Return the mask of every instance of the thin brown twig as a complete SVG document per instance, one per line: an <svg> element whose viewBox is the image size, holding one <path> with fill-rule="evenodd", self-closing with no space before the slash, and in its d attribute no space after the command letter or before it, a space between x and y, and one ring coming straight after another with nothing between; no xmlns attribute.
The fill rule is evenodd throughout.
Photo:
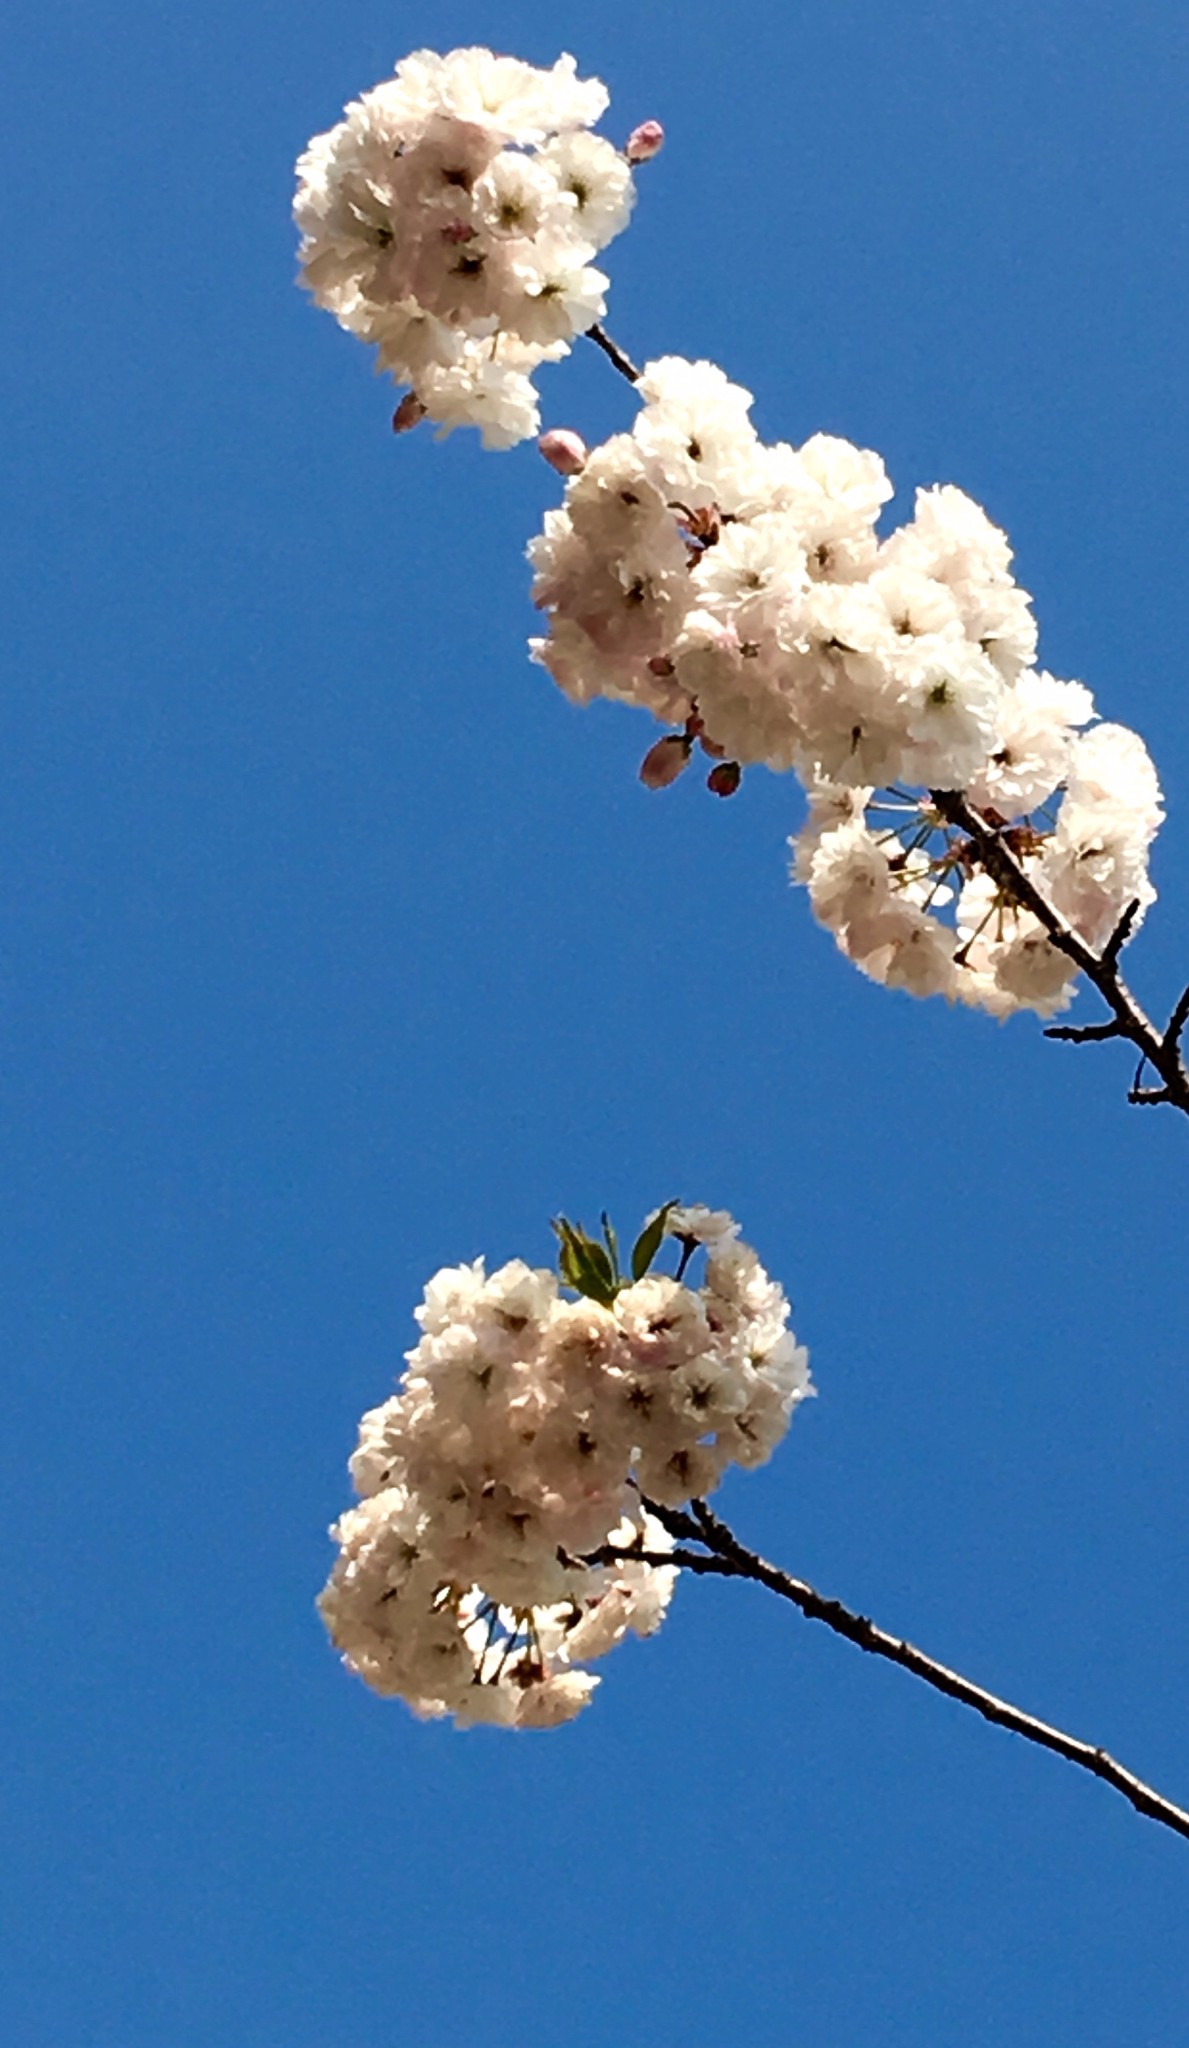
<svg viewBox="0 0 1189 2048"><path fill-rule="evenodd" d="M607 333L598 322L584 332L604 353L619 373L628 381L634 384L639 380L640 372L631 360Z"/></svg>
<svg viewBox="0 0 1189 2048"><path fill-rule="evenodd" d="M1180 1039L1189 1020L1189 985L1182 992L1172 1013L1169 1024L1164 1034L1165 1042L1174 1049L1178 1048Z"/></svg>
<svg viewBox="0 0 1189 2048"><path fill-rule="evenodd" d="M971 839L984 869L1011 900L1036 916L1054 946L1071 958L1098 991L1113 1015L1108 1026L1050 1026L1045 1035L1068 1042L1087 1043L1118 1037L1129 1041L1141 1054L1140 1072L1149 1065L1162 1083L1158 1088L1141 1088L1138 1074L1127 1099L1138 1104L1168 1103L1189 1116L1189 1078L1180 1049L1180 1037L1189 1019L1189 990L1180 998L1168 1027L1162 1033L1148 1017L1119 973L1118 960L1140 908L1138 901L1130 903L1101 953L1089 946L1035 884L1001 834L959 791L930 791L930 798L939 815Z"/></svg>
<svg viewBox="0 0 1189 2048"><path fill-rule="evenodd" d="M628 1558L659 1568L676 1567L698 1575L748 1579L761 1585L797 1607L806 1618L820 1622L862 1650L899 1665L937 1691L974 1710L988 1721L1051 1751L1110 1785L1142 1814L1189 1840L1189 1812L1174 1804L1108 1754L1104 1749L1075 1737L1004 1700L837 1601L826 1596L749 1550L702 1500L692 1501L688 1512L643 1499L643 1505L680 1544L671 1551L648 1551L642 1543L627 1550L606 1547L583 1561L613 1567Z"/></svg>
<svg viewBox="0 0 1189 2048"><path fill-rule="evenodd" d="M1104 1042L1122 1035L1118 1022L1113 1020L1106 1023L1077 1026L1052 1026L1046 1028L1045 1035L1051 1039L1074 1043Z"/></svg>
<svg viewBox="0 0 1189 2048"><path fill-rule="evenodd" d="M1104 965L1111 967L1116 965L1124 946L1129 940L1141 907L1140 899L1135 898L1127 905L1103 949L1102 958Z"/></svg>

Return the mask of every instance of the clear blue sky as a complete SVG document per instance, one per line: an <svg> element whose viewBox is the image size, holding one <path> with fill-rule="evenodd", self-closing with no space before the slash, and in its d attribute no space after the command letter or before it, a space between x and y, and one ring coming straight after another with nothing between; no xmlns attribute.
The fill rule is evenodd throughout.
<svg viewBox="0 0 1189 2048"><path fill-rule="evenodd" d="M707 353L752 389L769 439L834 430L882 451L899 486L958 481L1009 528L1042 625L1042 658L1148 737L1170 795L1154 873L1163 898L1129 960L1141 993L1165 1013L1189 969L1187 12L1172 0L829 0L829 4L380 5L378 0L208 0L200 7L17 0L7 13L4 688L0 840L4 1533L0 2035L8 2048L522 2048L718 2048L1179 2048L1185 2037L1189 1852L1087 1779L983 1725L746 1587L684 1584L658 1641L612 1657L595 1707L571 1730L524 1739L420 1726L341 1672L313 1614L357 1415L389 1389L426 1275L461 1257L550 1256L547 1215L610 1207L625 1227L670 1194L731 1206L793 1294L821 1391L769 1469L726 1490L739 1530L783 1562L1189 1798L1185 1130L1170 1113L1127 1110L1125 1058L876 991L842 962L782 876L795 789L758 773L728 805L687 784L649 798L634 777L652 730L624 710L573 711L522 655L532 622L521 550L557 483L535 456L393 436L366 353L294 290L290 166L305 141L411 48L485 41L544 62L566 47L612 88L611 134L658 115L670 136L611 261L611 327L634 354ZM599 435L629 421L631 399L593 352L546 376L546 417Z"/></svg>

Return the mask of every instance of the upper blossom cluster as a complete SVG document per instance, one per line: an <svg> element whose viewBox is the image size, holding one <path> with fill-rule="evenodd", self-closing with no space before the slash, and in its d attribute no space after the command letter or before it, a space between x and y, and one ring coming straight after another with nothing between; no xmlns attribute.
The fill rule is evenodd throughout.
<svg viewBox="0 0 1189 2048"><path fill-rule="evenodd" d="M789 1305L725 1213L671 1208L652 1221L655 1250L665 1229L682 1241L686 1263L699 1242L706 1247L705 1274L698 1288L650 1270L630 1282L603 1260L603 1299L563 1296L557 1274L514 1261L488 1276L482 1262L437 1273L417 1313L422 1330L398 1394L364 1416L350 1472L362 1502L335 1526L341 1554L319 1603L326 1626L348 1662L376 1691L403 1696L418 1713L517 1726L547 1726L576 1714L598 1682L576 1665L604 1654L630 1630L649 1634L662 1619L676 1573L631 1554L667 1552L669 1540L641 1501L678 1505L712 1489L730 1462L754 1467L768 1458L809 1386L806 1356L787 1328ZM609 1548L623 1558L588 1565L581 1560Z"/></svg>
<svg viewBox="0 0 1189 2048"><path fill-rule="evenodd" d="M530 373L543 361L563 357L575 336L602 316L607 280L590 259L627 224L635 196L629 160L606 140L586 132L609 104L601 81L579 79L569 55L546 71L479 47L440 55L425 50L404 58L391 78L349 105L339 125L313 140L299 162L295 207L303 282L342 325L377 347L379 365L412 389L414 410L449 428L475 424L488 447L508 447L536 432L539 415Z"/></svg>
<svg viewBox="0 0 1189 2048"><path fill-rule="evenodd" d="M1095 715L1089 691L1036 669L1037 632L1028 595L1012 578L1009 541L976 503L952 485L918 491L913 518L885 537L876 529L893 490L880 457L836 437L816 434L800 448L762 443L748 417L752 397L712 364L668 357L648 365L636 384L643 405L631 429L586 456L530 550L536 602L549 624L532 651L576 702L602 695L641 705L680 730L651 752L647 780L669 781L698 743L728 764L710 778L722 794L734 786L740 763L796 770L811 794L811 818L797 845L796 872L845 951L875 978L976 1003L1001 1014L1017 1007L1059 1008L1075 970L1032 919L1003 901L930 805L928 791L964 792L997 827L1016 828L1015 849L1089 943L1099 943L1131 900L1150 901L1146 852L1161 816L1156 777L1140 740L1117 725L1084 729ZM1032 820L1065 786L1069 790L1052 835ZM872 805L878 789L892 790L891 810Z"/></svg>

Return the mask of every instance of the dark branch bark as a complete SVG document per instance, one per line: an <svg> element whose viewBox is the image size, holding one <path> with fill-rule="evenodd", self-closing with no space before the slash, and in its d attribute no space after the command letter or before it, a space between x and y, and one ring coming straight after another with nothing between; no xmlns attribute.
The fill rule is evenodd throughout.
<svg viewBox="0 0 1189 2048"><path fill-rule="evenodd" d="M1189 985L1181 994L1173 1011L1164 1035L1165 1043L1174 1050L1179 1049L1179 1043L1189 1017Z"/></svg>
<svg viewBox="0 0 1189 2048"><path fill-rule="evenodd" d="M1052 1026L1046 1028L1045 1035L1051 1039L1074 1043L1104 1042L1122 1035L1119 1024L1113 1020L1107 1023L1078 1026Z"/></svg>
<svg viewBox="0 0 1189 2048"><path fill-rule="evenodd" d="M1076 1044L1117 1038L1128 1040L1141 1054L1141 1067L1150 1066L1162 1084L1157 1088L1141 1088L1138 1075L1127 1099L1138 1104L1169 1103L1189 1116L1189 1077L1180 1050L1180 1037L1189 1019L1189 990L1180 998L1167 1028L1162 1033L1145 1014L1119 973L1118 960L1139 909L1138 901L1129 906L1100 954L1090 947L1036 886L1001 835L959 792L931 791L931 799L941 817L967 835L975 847L982 867L1013 901L1036 916L1055 947L1072 959L1098 991L1111 1012L1110 1024L1083 1027L1051 1026L1045 1035Z"/></svg>
<svg viewBox="0 0 1189 2048"><path fill-rule="evenodd" d="M1081 1740L1011 1704L944 1665L922 1651L750 1551L702 1500L691 1501L689 1510L670 1509L645 1498L643 1505L679 1542L672 1552L605 1548L583 1561L615 1567L627 1555L656 1567L675 1567L700 1575L748 1579L763 1586L864 1651L897 1664L939 1692L978 1712L984 1719L1058 1755L1113 1787L1140 1813L1189 1840L1189 1812L1171 1802L1097 1746Z"/></svg>
<svg viewBox="0 0 1189 2048"><path fill-rule="evenodd" d="M599 324L595 323L585 333L604 353L619 373L628 381L634 384L638 381L640 373L629 357L625 354Z"/></svg>

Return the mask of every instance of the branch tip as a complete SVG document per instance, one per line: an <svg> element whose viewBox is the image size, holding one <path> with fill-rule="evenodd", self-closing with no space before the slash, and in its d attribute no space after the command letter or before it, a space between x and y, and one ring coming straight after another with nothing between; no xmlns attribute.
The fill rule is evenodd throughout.
<svg viewBox="0 0 1189 2048"><path fill-rule="evenodd" d="M1140 898L1134 898L1126 907L1115 928L1102 951L1101 958L1103 965L1109 969L1113 969L1117 963L1123 947L1128 941L1141 907Z"/></svg>
<svg viewBox="0 0 1189 2048"><path fill-rule="evenodd" d="M1185 987L1175 1006L1163 1039L1164 1045L1171 1054L1176 1052L1183 1032L1189 1020L1189 986Z"/></svg>
<svg viewBox="0 0 1189 2048"><path fill-rule="evenodd" d="M1122 1029L1117 1019L1106 1023L1081 1026L1052 1026L1044 1028L1044 1036L1050 1039L1074 1043L1102 1042L1122 1036Z"/></svg>

